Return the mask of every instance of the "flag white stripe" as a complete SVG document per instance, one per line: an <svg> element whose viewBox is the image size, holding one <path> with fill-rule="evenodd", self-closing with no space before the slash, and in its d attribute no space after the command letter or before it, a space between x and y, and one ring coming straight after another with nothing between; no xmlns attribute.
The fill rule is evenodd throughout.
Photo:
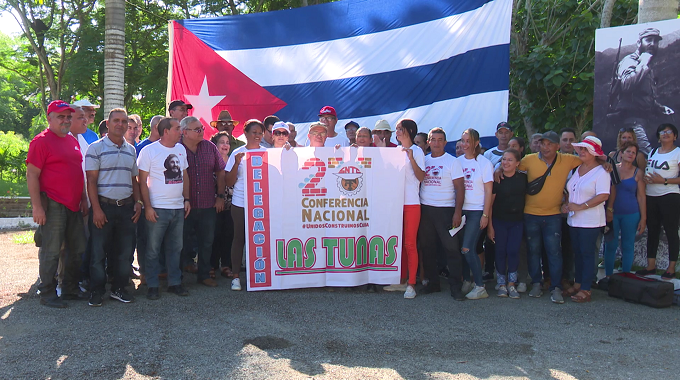
<svg viewBox="0 0 680 380"><path fill-rule="evenodd" d="M468 51L496 45L509 44L510 39L512 0L495 0L473 11L407 27L349 38L308 44L269 48L225 51L215 51L221 56L262 87L326 81L356 77L432 64ZM490 22L499 22L503 24L490 26Z"/></svg>

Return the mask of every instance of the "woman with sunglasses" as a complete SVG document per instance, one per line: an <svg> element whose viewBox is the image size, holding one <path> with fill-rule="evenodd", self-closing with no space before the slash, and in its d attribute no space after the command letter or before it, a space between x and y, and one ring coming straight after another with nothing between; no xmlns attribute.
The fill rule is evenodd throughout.
<svg viewBox="0 0 680 380"><path fill-rule="evenodd" d="M272 127L273 148L284 148L288 142L288 138L290 133L289 127L284 121L280 121L275 123Z"/></svg>
<svg viewBox="0 0 680 380"><path fill-rule="evenodd" d="M680 238L678 234L678 230L680 211L680 179L678 175L680 171L680 148L676 147L675 142L678 136L678 129L672 124L665 123L660 125L657 129L656 135L660 143L660 147L652 150L648 160L648 165L644 179L647 184L646 189L648 239L647 244L647 256L648 264L646 269L637 271L638 275L647 275L656 274L656 258L661 229L663 225L668 240L669 260L669 266L661 277L665 279L672 279L675 275L675 268L680 246Z"/></svg>
<svg viewBox="0 0 680 380"><path fill-rule="evenodd" d="M617 164L622 162L623 146L627 143L632 143L636 145L638 144L638 140L633 128L621 128L618 133L617 140L617 150L611 151L608 155ZM644 169L647 164L647 159L645 155L642 151L638 151L634 161L633 162L633 166L637 168Z"/></svg>
<svg viewBox="0 0 680 380"><path fill-rule="evenodd" d="M230 156L225 168L226 174L226 187L234 186L231 210L232 217L234 225L234 234L231 251L233 279L231 285L231 290L237 291L241 291L241 285L239 277L242 261L245 242L245 217L244 213L245 201L244 187L245 175L245 164L243 159L247 151L258 151L264 149L259 145L263 137L265 128L262 122L256 119L249 119L244 126L244 133L246 137L246 145L235 149Z"/></svg>

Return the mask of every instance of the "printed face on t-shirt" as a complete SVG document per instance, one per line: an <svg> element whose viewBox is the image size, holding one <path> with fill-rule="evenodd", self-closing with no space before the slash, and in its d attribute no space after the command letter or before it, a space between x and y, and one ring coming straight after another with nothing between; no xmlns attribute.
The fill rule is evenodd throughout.
<svg viewBox="0 0 680 380"><path fill-rule="evenodd" d="M180 161L178 157L174 154L170 154L163 163L166 169L164 172L165 180L165 184L173 184L182 183L182 172L180 168Z"/></svg>

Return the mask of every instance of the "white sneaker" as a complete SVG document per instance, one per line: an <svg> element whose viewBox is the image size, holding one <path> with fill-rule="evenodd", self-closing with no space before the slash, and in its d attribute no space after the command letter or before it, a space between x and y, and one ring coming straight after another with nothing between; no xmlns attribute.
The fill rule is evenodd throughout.
<svg viewBox="0 0 680 380"><path fill-rule="evenodd" d="M468 281L464 281L462 287L461 286L461 291L463 294L467 294L473 289L473 285L472 282Z"/></svg>
<svg viewBox="0 0 680 380"><path fill-rule="evenodd" d="M412 299L416 297L416 292L412 285L408 285L404 294L404 298L407 299Z"/></svg>
<svg viewBox="0 0 680 380"><path fill-rule="evenodd" d="M521 283L520 282L516 288L516 291L519 293L525 293L527 290L527 284L522 282Z"/></svg>
<svg viewBox="0 0 680 380"><path fill-rule="evenodd" d="M488 296L488 292L487 294L485 287L475 286L466 296L467 299L474 300L478 299L487 298Z"/></svg>
<svg viewBox="0 0 680 380"><path fill-rule="evenodd" d="M238 291L242 290L240 280L239 278L234 278L231 283L231 290L234 291Z"/></svg>
<svg viewBox="0 0 680 380"><path fill-rule="evenodd" d="M397 292L395 291L403 292L407 290L408 284L404 283L405 284L395 284L387 286L384 287L383 290L392 292L393 291Z"/></svg>

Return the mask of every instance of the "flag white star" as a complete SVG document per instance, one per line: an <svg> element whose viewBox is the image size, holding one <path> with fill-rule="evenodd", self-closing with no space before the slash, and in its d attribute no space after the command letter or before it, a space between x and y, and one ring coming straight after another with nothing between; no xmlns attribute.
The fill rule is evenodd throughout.
<svg viewBox="0 0 680 380"><path fill-rule="evenodd" d="M203 119L204 125L208 125L212 119L212 109L227 96L225 95L210 96L207 81L207 76L205 76L199 95L185 95L193 107L193 111L192 116Z"/></svg>

